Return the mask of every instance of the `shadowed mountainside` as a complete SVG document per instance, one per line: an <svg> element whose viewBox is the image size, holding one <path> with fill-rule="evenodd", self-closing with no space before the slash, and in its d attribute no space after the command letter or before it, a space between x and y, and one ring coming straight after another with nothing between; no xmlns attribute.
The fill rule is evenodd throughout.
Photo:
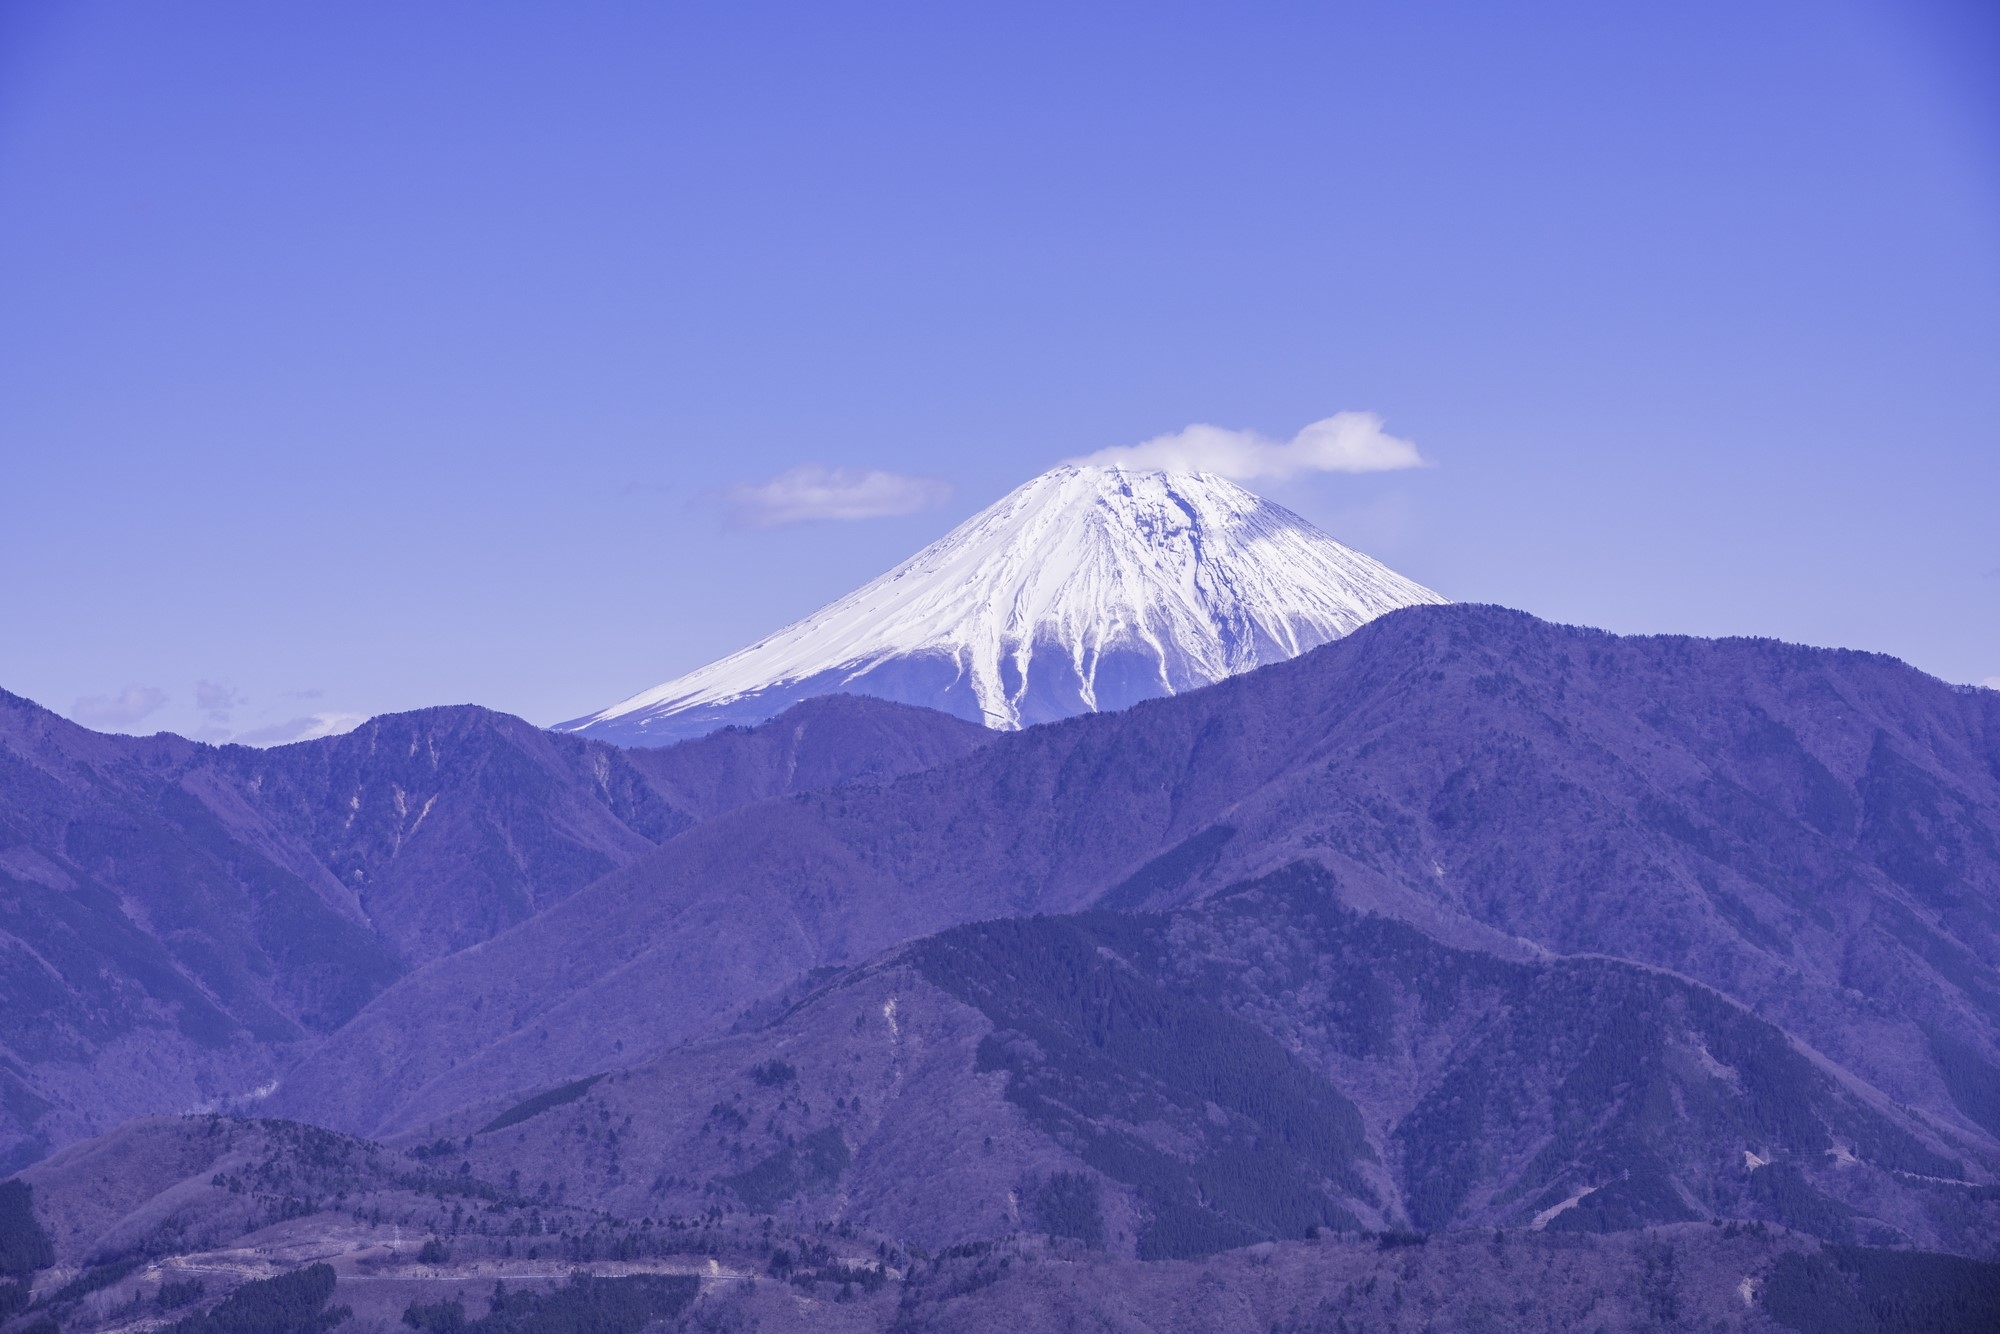
<svg viewBox="0 0 2000 1334"><path fill-rule="evenodd" d="M960 757L988 739L985 730L930 711L851 696L830 696L808 702L760 727L728 729L675 747L630 752L537 729L516 718L467 706L380 717L341 737L267 751L228 748L215 757L245 801L309 847L315 859L352 887L367 917L405 959L417 964L457 951L521 922L697 823L745 804L813 787L876 781Z"/></svg>
<svg viewBox="0 0 2000 1334"><path fill-rule="evenodd" d="M309 1126L200 1117L132 1123L33 1166L0 1202L7 1252L29 1254L35 1309L92 1330L187 1297L172 1275L302 1273L381 1323L484 1319L493 1273L553 1282L547 1262L645 1284L702 1282L690 1327L940 1328L1131 1319L1296 1331L1439 1326L1945 1330L1990 1328L2000 1196L2000 692L1951 688L1886 658L1756 641L1610 637L1488 607L1399 611L1302 658L1176 698L998 737L873 701L831 700L665 752L620 754L467 709L386 718L341 743L260 753L88 735L25 705L6 715L4 873L10 956L102 989L8 1015L10 1044L126 1003L124 1041L185 1081L184 993L246 1031L250 995L291 1029L233 1042L201 1076L235 1092L297 1054L263 1107L395 1141L384 1147ZM10 1108L63 1087L100 1112L128 1087L102 1077L119 1034L97 1047L4 1067ZM235 994L198 969L213 938L251 961ZM382 962L365 986L317 955L346 941ZM595 1278L523 1302L623 1301ZM198 907L217 924L162 931L157 921ZM22 1138L63 1124L30 1104Z"/></svg>
<svg viewBox="0 0 2000 1334"><path fill-rule="evenodd" d="M518 923L715 813L806 784L872 780L964 755L988 738L984 730L926 711L849 697L811 702L758 730L736 730L638 757L469 706L381 717L346 735L264 751L92 733L15 696L0 694L0 1166L30 1161L49 1147L132 1116L185 1109L267 1084L284 1049L335 1029L401 973Z"/></svg>
<svg viewBox="0 0 2000 1334"><path fill-rule="evenodd" d="M524 1192L625 1216L698 1211L719 1198L804 1228L826 1218L937 1247L1038 1229L1139 1258L1172 1258L1331 1230L1493 1227L1602 1231L1717 1217L1768 1220L1840 1243L1911 1244L1989 1254L2000 1217L1992 1176L2000 1160L1852 1085L1766 1022L1707 988L1652 968L1594 957L1513 961L1441 945L1410 925L1345 909L1327 873L1302 863L1172 912L997 920L949 929L826 982L766 1025L681 1047L654 1061L510 1102L472 1108L420 1131L484 1178L518 1173Z"/></svg>
<svg viewBox="0 0 2000 1334"><path fill-rule="evenodd" d="M1397 612L1305 657L1179 697L1003 736L969 756L880 785L821 791L739 809L627 864L524 925L401 980L287 1077L273 1105L367 1134L410 1128L464 1106L618 1067L708 1030L819 968L855 964L906 939L986 917L1177 904L1302 859L1333 872L1346 905L1404 919L1445 942L1513 958L1596 953L1667 969L1709 985L1794 1034L1882 1093L1989 1145L2000 1128L2000 693L1952 688L1887 658L1759 641L1612 637L1490 607L1431 607Z"/></svg>
<svg viewBox="0 0 2000 1334"><path fill-rule="evenodd" d="M460 1303L475 1317L494 1278L531 1293L560 1273L705 1275L700 1328L940 1328L1152 1314L1209 1328L1344 1329L1573 1327L1583 1318L1624 1329L1742 1328L1974 1331L2000 1309L2000 1267L1919 1247L1991 1258L2000 1204L1994 1188L1936 1175L1967 1170L1922 1120L1877 1105L1740 1006L1656 969L1593 957L1514 962L1443 946L1408 925L1343 909L1325 872L1302 864L1170 912L1003 920L957 927L827 980L769 1023L500 1107L473 1110L392 1148L293 1123L209 1117L142 1121L65 1150L23 1174L47 1238L37 1303L79 1331L116 1327L136 1309L217 1298L182 1275L231 1282L330 1261L340 1296L388 1322L408 1303Z"/></svg>

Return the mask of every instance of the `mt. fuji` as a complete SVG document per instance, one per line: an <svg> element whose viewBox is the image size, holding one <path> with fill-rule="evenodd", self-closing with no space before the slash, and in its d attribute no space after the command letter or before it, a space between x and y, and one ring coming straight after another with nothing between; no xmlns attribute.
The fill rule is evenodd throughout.
<svg viewBox="0 0 2000 1334"><path fill-rule="evenodd" d="M1396 608L1446 600L1333 539L1297 515L1218 476L1066 463L1028 482L871 583L742 651L557 728L625 745L664 745L733 724L760 723L809 696L851 692L931 707L998 729L1013 729L1181 692L1308 651Z"/></svg>

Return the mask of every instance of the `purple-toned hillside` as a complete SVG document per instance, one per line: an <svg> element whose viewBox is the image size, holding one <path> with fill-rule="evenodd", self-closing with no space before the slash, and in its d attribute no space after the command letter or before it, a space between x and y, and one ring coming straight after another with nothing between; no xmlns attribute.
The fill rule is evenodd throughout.
<svg viewBox="0 0 2000 1334"><path fill-rule="evenodd" d="M0 1130L0 1162L19 1166L58 1144L132 1116L222 1104L268 1085L298 1050L339 1027L394 978L523 921L666 840L733 806L812 785L878 779L962 756L988 738L983 730L930 712L848 698L811 701L764 729L726 731L684 747L635 754L542 731L509 716L467 706L380 717L347 735L264 751L92 733L15 696L0 695Z"/></svg>
<svg viewBox="0 0 2000 1334"><path fill-rule="evenodd" d="M1304 858L1338 873L1349 905L1407 920L1445 941L1510 957L1600 953L1677 971L1756 1008L1883 1093L1988 1142L2000 1127L1994 1096L2000 861L2000 694L1953 689L1886 658L1752 641L1617 638L1486 607L1399 612L1315 654L1186 696L1001 737L969 756L896 782L746 808L691 831L480 950L408 976L288 1076L275 1105L362 1131L392 1130L480 1097L590 1071L697 1034L815 968L852 964L911 936L998 915L1171 905Z"/></svg>
<svg viewBox="0 0 2000 1334"><path fill-rule="evenodd" d="M3 736L6 1110L28 1218L57 1238L34 1292L128 1255L325 1254L343 1294L372 1274L485 1311L469 1277L622 1255L649 1274L731 1282L740 1315L779 1327L846 1290L856 1329L1002 1308L1043 1323L1182 1307L1180 1281L1299 1313L1302 1330L1365 1308L1400 1329L1399 1307L1271 1295L1219 1257L1279 1245L1270 1282L1328 1265L1458 1300L1423 1275L1419 1250L1441 1245L1485 1302L1541 1302L1526 1273L1646 1273L1652 1295L1618 1318L1636 1329L1700 1307L1724 1329L1864 1318L1855 1328L1979 1328L2000 1234L2000 693L1949 687L1888 658L1760 641L1616 637L1485 606L1396 611L1300 658L1127 710L998 734L928 711L838 695L676 748L625 752L468 708L385 717L348 736L264 753L93 735L10 698ZM154 1290L130 1271L62 1307L78 1320ZM70 1144L129 1117L186 1112L199 1103L288 1122L169 1118ZM426 1269L395 1247L404 1227L439 1240ZM1056 1280L1078 1262L1108 1266L1089 1295ZM993 1306L954 1306L965 1283L994 1288Z"/></svg>

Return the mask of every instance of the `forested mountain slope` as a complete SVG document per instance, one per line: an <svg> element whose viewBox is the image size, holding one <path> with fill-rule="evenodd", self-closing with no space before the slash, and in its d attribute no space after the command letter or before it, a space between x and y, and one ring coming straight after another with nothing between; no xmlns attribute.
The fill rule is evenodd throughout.
<svg viewBox="0 0 2000 1334"><path fill-rule="evenodd" d="M1031 1229L1142 1258L1173 1258L1329 1230L1494 1227L1600 1231L1711 1218L1766 1219L1841 1243L1912 1244L1989 1255L2000 1232L1999 1157L1853 1086L1769 1024L1706 987L1652 968L1596 957L1512 961L1442 945L1410 925L1341 907L1338 882L1304 862L1166 914L1103 913L990 921L948 929L825 982L768 1024L678 1048L655 1061L521 1099L476 1106L421 1131L482 1178L517 1177L536 1196L621 1214L696 1213L716 1198L805 1227L829 1218L937 1248Z"/></svg>
<svg viewBox="0 0 2000 1334"><path fill-rule="evenodd" d="M276 1105L371 1134L414 1125L466 1104L614 1067L700 1033L818 968L857 963L898 942L968 920L1085 908L1171 905L1304 858L1335 873L1344 903L1406 919L1441 940L1514 958L1597 953L1675 971L1747 1004L1889 1097L1987 1141L2000 1129L2000 693L1952 688L1885 657L1760 642L1614 637L1488 607L1421 607L1393 613L1318 651L1188 695L1003 736L968 756L885 784L824 791L743 808L643 856L522 926L401 980L284 1081Z"/></svg>
<svg viewBox="0 0 2000 1334"><path fill-rule="evenodd" d="M988 734L944 715L864 699L815 700L760 730L735 730L637 757L475 707L441 708L375 719L350 734L264 751L92 733L16 696L0 695L0 1164L27 1162L51 1146L131 1116L174 1111L245 1094L268 1083L288 1050L337 1028L398 975L522 921L716 812L805 785L879 778L966 754Z"/></svg>
<svg viewBox="0 0 2000 1334"><path fill-rule="evenodd" d="M83 1330L114 1326L175 1264L244 1277L324 1260L316 1300L353 1299L394 1324L385 1291L486 1311L487 1266L595 1265L644 1285L697 1280L700 1320L941 1329L999 1310L1024 1320L1248 1318L1295 1330L1509 1321L1554 1312L1637 1327L1984 1329L1993 1306L2000 1167L2000 693L1949 687L1886 658L1758 641L1611 637L1488 607L1420 607L1390 614L1311 654L1167 700L997 736L935 714L844 698L659 753L621 753L468 709L386 718L348 739L263 753L94 736L11 699L4 717L7 1106L18 1162L105 1119L196 1092L369 1137L204 1118L131 1124L32 1167L0 1202L40 1304ZM528 1303L611 1300L588 1283ZM429 1230L425 1261L400 1249L405 1226Z"/></svg>

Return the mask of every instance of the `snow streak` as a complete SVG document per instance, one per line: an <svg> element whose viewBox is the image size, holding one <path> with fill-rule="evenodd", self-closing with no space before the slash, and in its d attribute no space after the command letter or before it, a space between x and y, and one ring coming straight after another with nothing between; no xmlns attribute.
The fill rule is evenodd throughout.
<svg viewBox="0 0 2000 1334"><path fill-rule="evenodd" d="M754 645L563 728L671 731L674 717L767 699L771 715L802 697L845 690L928 704L1006 729L1189 689L1315 648L1395 608L1445 599L1330 538L1296 515L1218 476L1106 466L1064 465L1034 479L871 583Z"/></svg>

